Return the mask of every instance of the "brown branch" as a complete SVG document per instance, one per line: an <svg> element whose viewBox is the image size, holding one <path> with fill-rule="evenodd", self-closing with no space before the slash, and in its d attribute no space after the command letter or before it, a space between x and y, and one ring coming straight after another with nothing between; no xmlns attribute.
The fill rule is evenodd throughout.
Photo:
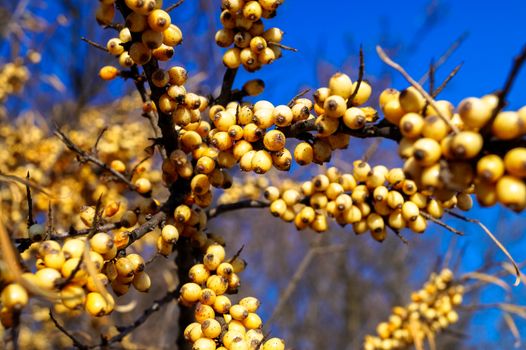
<svg viewBox="0 0 526 350"><path fill-rule="evenodd" d="M309 88L307 88L301 91L290 100L288 104L287 104L289 108L292 108L294 105L297 99L301 98L302 97L312 90Z"/></svg>
<svg viewBox="0 0 526 350"><path fill-rule="evenodd" d="M422 95L429 105L433 107L440 118L444 120L455 134L459 132L458 128L445 116L441 112L433 98L423 89L421 85L417 82L405 71L403 67L398 64L391 59L380 46L377 46L377 52L380 58L388 65L395 69Z"/></svg>
<svg viewBox="0 0 526 350"><path fill-rule="evenodd" d="M158 227L162 222L166 220L167 216L166 212L162 210L155 214L148 220L143 224L128 233L129 241L126 247L130 246L132 244L136 241L140 239L146 234L152 231Z"/></svg>
<svg viewBox="0 0 526 350"><path fill-rule="evenodd" d="M222 214L227 212L241 209L252 208L261 208L268 207L269 203L257 200L242 200L237 202L224 204L219 205L214 208L208 209L206 213L207 213L208 219L214 218Z"/></svg>
<svg viewBox="0 0 526 350"><path fill-rule="evenodd" d="M295 48L289 46L283 45L283 44L270 41L269 40L268 45L273 45L282 48L282 49L294 52L298 52L299 50Z"/></svg>
<svg viewBox="0 0 526 350"><path fill-rule="evenodd" d="M465 235L460 231L450 226L441 220L440 220L425 212L421 212L420 214L425 218L440 226L457 235L461 236Z"/></svg>
<svg viewBox="0 0 526 350"><path fill-rule="evenodd" d="M183 4L184 0L179 0L179 1L169 6L164 10L167 12L169 12Z"/></svg>
<svg viewBox="0 0 526 350"><path fill-rule="evenodd" d="M516 279L513 285L517 286L521 281L521 273L517 263L515 261L511 255L508 251L483 223L479 220L466 217L458 213L451 211L453 210L446 209L447 213L452 216L467 222L474 223L478 225L493 241L497 246L506 256L509 260L513 267L515 271Z"/></svg>
<svg viewBox="0 0 526 350"><path fill-rule="evenodd" d="M93 154L97 154L98 150L97 151L98 145L104 134L107 130L107 127L104 127L99 133L97 137L96 141L92 149L92 152Z"/></svg>
<svg viewBox="0 0 526 350"><path fill-rule="evenodd" d="M429 69L428 73L429 79L429 94L432 95L434 91L435 83L435 67L434 62L435 61L431 60Z"/></svg>
<svg viewBox="0 0 526 350"><path fill-rule="evenodd" d="M96 48L105 52L108 52L108 49L100 44L99 44L84 37L81 37L81 40Z"/></svg>
<svg viewBox="0 0 526 350"><path fill-rule="evenodd" d="M74 346L78 349L84 350L88 350L90 348L89 347L78 340L68 331L61 325L60 324L54 316L51 310L50 309L49 314L49 315L56 328L58 329L69 338L73 342L73 346Z"/></svg>
<svg viewBox="0 0 526 350"><path fill-rule="evenodd" d="M227 68L223 77L223 80L220 95L215 99L213 104L218 104L224 106L231 101L232 93L232 89L238 69L238 68L233 69Z"/></svg>
<svg viewBox="0 0 526 350"><path fill-rule="evenodd" d="M523 65L526 60L526 44L520 53L514 58L512 67L507 77L503 88L499 91L496 94L498 98L498 102L497 106L493 109L492 115L486 126L483 130L483 133L487 133L492 124L492 122L500 111L503 109L506 104L506 99Z"/></svg>
<svg viewBox="0 0 526 350"><path fill-rule="evenodd" d="M103 170L110 173L114 176L119 180L124 183L128 186L131 191L136 191L136 186L132 183L122 174L116 171L96 157L87 152L83 150L79 147L70 139L57 127L55 134L66 146L69 149L73 152L77 154L80 162L90 162L96 165ZM149 195L140 193L139 194L144 197L149 197Z"/></svg>
<svg viewBox="0 0 526 350"><path fill-rule="evenodd" d="M447 50L437 61L434 65L434 69L435 71L446 62L449 58L458 48L467 37L469 33L464 33L452 43ZM429 72L427 72L419 79L418 84L422 85L426 82L429 76Z"/></svg>
<svg viewBox="0 0 526 350"><path fill-rule="evenodd" d="M140 316L131 324L127 326L118 326L117 329L120 333L109 339L105 339L98 345L92 348L102 347L116 343L120 342L129 334L135 330L140 326L147 321L150 316L161 309L165 305L174 300L179 296L179 290L175 288L175 290L167 292L162 298L154 301L150 307L146 308Z"/></svg>
<svg viewBox="0 0 526 350"><path fill-rule="evenodd" d="M28 209L28 215L27 224L28 230L30 226L32 226L35 222L33 216L33 204L30 186L29 185L30 179L30 175L29 171L27 171L26 180L27 180L26 187L26 194Z"/></svg>
<svg viewBox="0 0 526 350"><path fill-rule="evenodd" d="M357 82L356 87L351 95L348 99L347 104L348 108L352 107L353 105L352 101L354 99L358 92L361 84L363 80L365 68L364 59L363 47L360 44L359 57L360 62L359 69L358 78Z"/></svg>
<svg viewBox="0 0 526 350"><path fill-rule="evenodd" d="M436 90L435 89L431 95L434 98L438 96L447 85L450 81L458 72L462 66L463 64L463 62L460 63L460 64L456 66L441 84Z"/></svg>

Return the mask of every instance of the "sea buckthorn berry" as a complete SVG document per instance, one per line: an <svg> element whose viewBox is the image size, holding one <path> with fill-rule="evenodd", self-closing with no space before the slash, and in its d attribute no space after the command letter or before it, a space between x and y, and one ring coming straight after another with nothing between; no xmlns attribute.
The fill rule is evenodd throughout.
<svg viewBox="0 0 526 350"><path fill-rule="evenodd" d="M154 9L148 16L147 20L149 25L151 29L158 32L162 32L169 28L171 21L170 15L166 12L160 9Z"/></svg>
<svg viewBox="0 0 526 350"><path fill-rule="evenodd" d="M285 350L285 344L283 340L279 338L270 338L263 343L262 350Z"/></svg>
<svg viewBox="0 0 526 350"><path fill-rule="evenodd" d="M182 32L179 27L173 24L171 24L162 32L163 36L163 42L165 45L172 46L176 46L181 44L183 40L183 36Z"/></svg>
<svg viewBox="0 0 526 350"><path fill-rule="evenodd" d="M60 291L60 295L61 299L63 305L70 309L77 309L81 307L85 304L86 298L86 293L82 287L74 284L71 284L66 286Z"/></svg>
<svg viewBox="0 0 526 350"><path fill-rule="evenodd" d="M424 120L422 116L416 113L406 113L400 120L399 125L402 135L408 138L413 139L419 137L422 131L424 124Z"/></svg>
<svg viewBox="0 0 526 350"><path fill-rule="evenodd" d="M517 177L522 178L526 177L526 147L517 147L507 152L504 158L504 164L507 172L512 175Z"/></svg>
<svg viewBox="0 0 526 350"><path fill-rule="evenodd" d="M270 151L279 151L285 147L286 138L282 131L276 130L271 130L264 135L263 141L265 148Z"/></svg>
<svg viewBox="0 0 526 350"><path fill-rule="evenodd" d="M3 306L11 309L20 310L27 305L29 299L28 294L24 287L17 283L11 283L4 288L1 293L0 299Z"/></svg>
<svg viewBox="0 0 526 350"><path fill-rule="evenodd" d="M488 122L491 117L493 110L483 99L473 97L469 97L461 101L458 107L458 111L461 118L464 124L469 128L477 129L482 127Z"/></svg>
<svg viewBox="0 0 526 350"><path fill-rule="evenodd" d="M496 187L496 192L498 200L503 204L517 211L523 210L526 206L526 186L525 182L518 178L513 176L505 175L498 180Z"/></svg>
<svg viewBox="0 0 526 350"><path fill-rule="evenodd" d="M164 241L168 243L176 243L179 238L179 234L180 236L178 229L173 225L165 225L161 231L161 236Z"/></svg>
<svg viewBox="0 0 526 350"><path fill-rule="evenodd" d="M136 180L134 184L136 188L137 192L145 194L150 192L152 188L152 184L151 183L148 179L144 178L140 178Z"/></svg>
<svg viewBox="0 0 526 350"><path fill-rule="evenodd" d="M502 140L510 140L518 137L526 132L526 127L520 118L518 112L507 111L498 113L494 120L491 128L493 135Z"/></svg>
<svg viewBox="0 0 526 350"><path fill-rule="evenodd" d="M426 102L424 98L416 88L412 86L400 92L399 99L400 105L405 112L408 113L412 112L415 113L419 113L423 109Z"/></svg>
<svg viewBox="0 0 526 350"><path fill-rule="evenodd" d="M307 165L311 163L313 161L314 153L312 146L309 143L305 142L301 142L295 147L294 152L294 158L296 162L300 165Z"/></svg>
<svg viewBox="0 0 526 350"><path fill-rule="evenodd" d="M504 174L505 170L505 166L502 158L498 156L493 154L489 154L480 158L477 163L476 169L477 171L477 175L483 179L484 181L495 182Z"/></svg>
<svg viewBox="0 0 526 350"><path fill-rule="evenodd" d="M351 80L348 75L343 73L339 72L332 76L329 80L329 89L331 95L337 95L345 99L349 98L353 92L354 88L353 89L353 84Z"/></svg>
<svg viewBox="0 0 526 350"><path fill-rule="evenodd" d="M129 51L128 51L130 56L133 61L134 62L139 65L143 65L150 61L151 55L151 50L145 45L141 42L134 42L130 47Z"/></svg>
<svg viewBox="0 0 526 350"><path fill-rule="evenodd" d="M112 66L105 66L101 68L99 72L99 76L104 80L111 80L115 78L119 75L119 71L116 67Z"/></svg>
<svg viewBox="0 0 526 350"><path fill-rule="evenodd" d="M91 292L87 294L86 299L85 307L87 312L92 316L99 317L107 314L108 304L105 299L100 293L96 292Z"/></svg>
<svg viewBox="0 0 526 350"><path fill-rule="evenodd" d="M483 146L483 138L479 133L471 131L463 131L453 136L451 141L450 148L451 153L457 158L464 159L470 159L478 155L481 150Z"/></svg>
<svg viewBox="0 0 526 350"><path fill-rule="evenodd" d="M101 233L96 233L90 240L90 245L92 249L96 252L100 254L105 254L109 252L113 247L114 243L112 237L106 233L100 232Z"/></svg>
<svg viewBox="0 0 526 350"><path fill-rule="evenodd" d="M441 155L441 149L440 145L436 140L429 138L421 138L416 141L413 146L413 155L420 165L425 166L429 166L434 164L440 159Z"/></svg>
<svg viewBox="0 0 526 350"><path fill-rule="evenodd" d="M344 98L338 95L330 95L324 102L323 106L325 113L328 117L334 118L338 118L344 115L347 108L347 106Z"/></svg>

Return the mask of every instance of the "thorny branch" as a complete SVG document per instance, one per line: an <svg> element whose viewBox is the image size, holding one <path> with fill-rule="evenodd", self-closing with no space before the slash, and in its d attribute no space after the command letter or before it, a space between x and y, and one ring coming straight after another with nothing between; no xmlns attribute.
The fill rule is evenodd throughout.
<svg viewBox="0 0 526 350"><path fill-rule="evenodd" d="M95 42L84 37L81 37L81 40L96 48L105 52L108 52L108 49L105 47Z"/></svg>
<svg viewBox="0 0 526 350"><path fill-rule="evenodd" d="M71 340L72 340L73 344L77 349L83 350L87 350L90 348L89 347L81 342L62 326L54 316L51 310L50 309L49 314L49 315L56 328L58 329L64 334Z"/></svg>

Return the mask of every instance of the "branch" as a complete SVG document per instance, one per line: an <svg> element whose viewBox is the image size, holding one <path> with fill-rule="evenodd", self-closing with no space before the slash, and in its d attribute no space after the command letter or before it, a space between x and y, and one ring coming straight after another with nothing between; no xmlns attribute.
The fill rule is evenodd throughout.
<svg viewBox="0 0 526 350"><path fill-rule="evenodd" d="M463 64L463 62L460 63L460 64L456 66L441 84L436 90L435 89L431 95L434 98L438 96L446 86L449 82L458 72L462 66Z"/></svg>
<svg viewBox="0 0 526 350"><path fill-rule="evenodd" d="M99 44L84 37L81 37L81 40L96 48L105 52L108 52L108 49L105 47Z"/></svg>
<svg viewBox="0 0 526 350"><path fill-rule="evenodd" d="M136 186L132 183L122 174L116 171L96 157L85 151L80 148L59 129L57 127L55 134L66 146L69 149L73 152L77 154L80 162L90 162L96 165L105 171L109 172L119 180L127 185L132 191L136 191ZM138 193L142 196L148 198L149 196L148 194L144 194Z"/></svg>
<svg viewBox="0 0 526 350"><path fill-rule="evenodd" d="M220 94L214 101L214 104L217 104L225 106L227 103L231 101L232 89L237 72L238 68L233 69L227 68L223 77L223 81Z"/></svg>
<svg viewBox="0 0 526 350"><path fill-rule="evenodd" d="M444 120L455 134L459 132L458 128L446 117L445 117L436 104L433 98L423 89L421 85L417 82L398 64L391 59L380 46L377 46L377 52L380 57L385 63L393 68L403 75L406 80L416 89L435 110L440 118Z"/></svg>
<svg viewBox="0 0 526 350"><path fill-rule="evenodd" d="M214 208L208 209L206 213L207 213L208 219L214 218L224 213L231 211L248 208L262 208L267 207L270 205L269 203L257 200L252 200L244 200L232 203L224 204L219 205Z"/></svg>
<svg viewBox="0 0 526 350"><path fill-rule="evenodd" d="M514 283L514 287L520 284L521 278L521 273L519 268L517 264L511 255L508 251L504 246L491 232L482 222L476 219L472 219L452 211L448 209L445 210L448 214L464 221L477 224L494 242L497 246L506 256L510 261L513 266L515 271L516 279Z"/></svg>
<svg viewBox="0 0 526 350"><path fill-rule="evenodd" d="M140 317L139 317L131 324L127 326L118 326L117 329L120 333L107 340L105 338L97 347L102 347L116 343L122 341L124 337L132 332L148 320L149 317L154 313L160 310L162 306L176 299L179 295L179 290L175 288L175 290L167 292L162 298L154 301L151 306L145 309Z"/></svg>
<svg viewBox="0 0 526 350"><path fill-rule="evenodd" d="M301 98L302 97L312 90L309 88L307 88L301 91L290 100L288 104L287 104L289 108L292 108L294 105L297 99Z"/></svg>
<svg viewBox="0 0 526 350"><path fill-rule="evenodd" d="M162 210L155 214L148 220L143 224L128 233L129 241L126 247L130 246L131 244L140 239L146 234L152 231L158 227L161 223L166 220L167 216L165 211Z"/></svg>
<svg viewBox="0 0 526 350"><path fill-rule="evenodd" d="M491 119L487 122L485 130L487 127L492 125L492 122L496 116L503 108L506 104L506 99L517 77L519 72L523 65L526 60L526 44L522 50L514 59L512 67L508 75L503 88L499 91L496 94L498 98L498 103L493 111Z"/></svg>
<svg viewBox="0 0 526 350"><path fill-rule="evenodd" d="M29 184L30 182L30 174L28 170L26 177L27 182L26 185L26 193L28 208L28 217L27 224L28 230L30 226L32 226L35 222L33 216L33 205L31 191Z"/></svg>
<svg viewBox="0 0 526 350"><path fill-rule="evenodd" d="M420 214L425 218L441 226L451 232L460 236L464 236L463 232L460 231L450 226L441 220L440 220L425 212L421 212Z"/></svg>
<svg viewBox="0 0 526 350"><path fill-rule="evenodd" d="M49 315L55 326L73 342L73 346L74 346L78 349L84 350L88 350L90 348L89 347L78 340L61 325L59 323L55 318L51 310L50 309L49 314Z"/></svg>
<svg viewBox="0 0 526 350"><path fill-rule="evenodd" d="M169 12L183 4L184 0L179 0L179 1L169 6L164 10L167 12Z"/></svg>
<svg viewBox="0 0 526 350"><path fill-rule="evenodd" d="M359 73L356 87L351 95L348 99L347 104L348 108L352 107L353 105L352 101L353 101L359 90L361 84L363 80L364 72L365 68L364 59L363 49L362 45L360 45L359 56L360 63L359 68Z"/></svg>
<svg viewBox="0 0 526 350"><path fill-rule="evenodd" d="M282 48L282 49L294 52L298 52L298 49L289 46L283 45L283 44L270 41L269 40L268 45L273 45Z"/></svg>
<svg viewBox="0 0 526 350"><path fill-rule="evenodd" d="M467 33L464 33L451 44L447 50L437 61L433 66L435 71L448 60L449 57L454 53L467 37L469 33L465 32ZM422 85L426 82L429 77L429 72L427 72L419 79L418 84Z"/></svg>

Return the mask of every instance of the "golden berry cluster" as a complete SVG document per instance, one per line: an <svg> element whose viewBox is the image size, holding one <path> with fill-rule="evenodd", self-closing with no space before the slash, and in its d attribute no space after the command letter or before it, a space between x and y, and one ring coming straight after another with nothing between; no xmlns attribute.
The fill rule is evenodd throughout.
<svg viewBox="0 0 526 350"><path fill-rule="evenodd" d="M378 324L376 331L377 335L373 336L369 335L365 337L364 350L385 350L406 349L417 344L423 344L426 340L430 340L436 334L458 321L459 317L455 309L462 303L464 287L453 280L453 273L447 268L436 274L432 274L421 290L413 292L411 296L411 303L404 307L398 306L394 307L388 321Z"/></svg>
<svg viewBox="0 0 526 350"><path fill-rule="evenodd" d="M228 295L237 293L240 283L239 273L245 268L246 264L238 255L230 259L225 259L225 249L221 244L211 243L206 248L202 263L194 264L189 271L190 282L184 284L180 291L180 302L188 307L195 306L194 311L195 322L187 326L184 332L185 338L193 344L192 350L213 350L217 349L248 350L262 349L267 350L284 350L284 341L278 338L272 338L264 341L264 336L261 329L263 324L257 312L260 302L256 297L244 297L234 304Z"/></svg>
<svg viewBox="0 0 526 350"><path fill-rule="evenodd" d="M420 189L414 181L407 178L402 168L389 169L381 165L372 167L366 162L358 160L353 163L354 168L352 173L342 173L335 167L331 167L323 174L318 175L298 186L268 187L264 194L270 205L269 209L272 214L286 221L293 222L299 230L309 227L318 232L325 232L328 228L327 217L332 217L339 224L343 226L350 224L357 235L369 231L375 240L382 241L386 238L388 228L397 232L407 227L417 233L423 233L427 227L427 218L441 218L446 208L457 207L462 210L468 210L473 205L468 192L461 192L446 201L431 197Z"/></svg>
<svg viewBox="0 0 526 350"><path fill-rule="evenodd" d="M0 102L4 102L7 98L10 95L18 93L22 90L25 84L28 80L30 76L29 70L27 68L23 63L23 59L18 59L11 62L9 62L1 66L0 67Z"/></svg>
<svg viewBox="0 0 526 350"><path fill-rule="evenodd" d="M379 102L386 120L398 126L403 137L400 142L399 153L405 160L404 169L407 175L417 183L419 187L443 199L449 198L456 193L467 189L474 185L474 191L480 203L485 206L491 206L498 202L516 211L522 211L526 206L526 148L522 146L514 146L513 142L521 139L526 133L526 107L516 111L503 111L493 114L498 104L498 97L494 95L487 95L480 98L470 97L461 101L456 110L450 102L445 100L436 101L435 106L438 110L427 104L425 99L413 86L400 92L394 89L387 89L381 93Z"/></svg>
<svg viewBox="0 0 526 350"><path fill-rule="evenodd" d="M127 69L135 64L143 65L149 62L152 57L160 61L168 61L174 54L173 48L181 43L183 39L181 30L176 25L172 23L170 15L165 11L161 9L162 1L148 0L126 0L125 4L130 12L125 19L125 27L119 31L119 37L111 38L107 43L107 49L109 53L117 57L120 65ZM96 15L97 21L102 25L112 25L115 14L115 0L101 1ZM118 69L110 65L102 68L100 74L103 79L113 79L118 73Z"/></svg>
<svg viewBox="0 0 526 350"><path fill-rule="evenodd" d="M266 30L262 19L270 19L276 15L276 10L283 0L222 0L221 4L222 12L220 18L223 28L216 32L215 39L218 46L226 48L235 45L223 54L223 62L228 68L233 69L243 66L248 72L253 72L259 69L264 65L271 63L282 56L281 48L279 44L282 40L283 32L278 28L273 27Z"/></svg>

